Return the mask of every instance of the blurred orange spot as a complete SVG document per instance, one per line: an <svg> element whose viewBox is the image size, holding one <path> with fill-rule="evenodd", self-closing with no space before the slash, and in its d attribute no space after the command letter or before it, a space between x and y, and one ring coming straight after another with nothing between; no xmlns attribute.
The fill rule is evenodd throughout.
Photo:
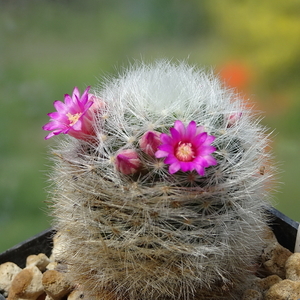
<svg viewBox="0 0 300 300"><path fill-rule="evenodd" d="M219 74L220 78L224 83L227 87L236 89L239 94L239 98L243 101L246 108L251 109L257 109L257 103L250 101L247 95L248 89L252 78L253 78L251 70L245 63L238 61L230 61L219 67Z"/></svg>
<svg viewBox="0 0 300 300"><path fill-rule="evenodd" d="M220 72L219 73L221 77L222 80L230 87L234 88L243 89L249 84L251 77L251 73L249 68L244 64L240 62L229 62L220 68Z"/></svg>

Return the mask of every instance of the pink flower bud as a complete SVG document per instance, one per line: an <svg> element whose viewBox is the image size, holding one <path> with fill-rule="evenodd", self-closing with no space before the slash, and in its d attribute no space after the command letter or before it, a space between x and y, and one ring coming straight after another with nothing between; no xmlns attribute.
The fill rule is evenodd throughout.
<svg viewBox="0 0 300 300"><path fill-rule="evenodd" d="M106 105L105 101L93 94L89 94L88 97L88 101L92 101L94 103L92 107L92 110L95 112L99 112L103 111L106 107Z"/></svg>
<svg viewBox="0 0 300 300"><path fill-rule="evenodd" d="M116 169L120 172L126 175L133 174L137 172L141 166L141 162L136 151L132 149L125 149L127 150L122 150L116 155L115 162Z"/></svg>
<svg viewBox="0 0 300 300"><path fill-rule="evenodd" d="M227 128L229 128L235 126L237 122L238 122L242 115L242 112L237 112L230 114L228 118Z"/></svg>
<svg viewBox="0 0 300 300"><path fill-rule="evenodd" d="M151 156L154 156L156 151L158 150L158 146L162 143L160 139L160 135L162 134L156 131L148 131L142 136L139 142L141 150L145 152L147 154Z"/></svg>

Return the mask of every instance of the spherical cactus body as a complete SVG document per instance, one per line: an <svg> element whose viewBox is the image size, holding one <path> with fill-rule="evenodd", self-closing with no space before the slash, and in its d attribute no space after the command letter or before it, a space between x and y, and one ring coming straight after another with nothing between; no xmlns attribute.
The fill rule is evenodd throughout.
<svg viewBox="0 0 300 300"><path fill-rule="evenodd" d="M269 206L268 198L273 169L267 148L268 140L266 130L235 92L224 87L213 73L182 63L173 64L167 61L159 61L149 65L142 63L132 66L115 78L106 79L100 86L91 91L87 89L81 99L77 89L66 100L64 105L55 103L60 115L49 114L52 119L44 129L51 130L60 122L60 129L53 132L51 136L72 130L73 134L65 137L53 151L55 163L51 177L53 183L52 204L53 227L59 232L63 250L59 253L59 261L66 264L69 277L83 289L90 299L171 299L240 299L239 288L252 276L251 271L263 247L263 235L266 224L265 208Z"/></svg>

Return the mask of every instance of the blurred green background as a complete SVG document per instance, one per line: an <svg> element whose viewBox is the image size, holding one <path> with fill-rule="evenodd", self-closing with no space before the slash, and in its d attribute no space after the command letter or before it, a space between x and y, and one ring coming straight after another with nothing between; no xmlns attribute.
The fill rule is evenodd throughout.
<svg viewBox="0 0 300 300"><path fill-rule="evenodd" d="M49 148L56 141L43 139L46 134L40 127L48 121L47 113L53 111L53 100L62 100L65 93L71 93L75 85L82 90L88 85L95 86L101 76L116 73L119 68L125 67L136 59L150 62L158 58L183 59L200 66L212 66L230 86L237 88L242 95L255 103L255 108L264 112L265 116L263 122L274 131L272 144L280 170L278 192L274 193L274 206L295 220L300 221L300 183L299 135L300 116L300 1L296 0L226 0L187 0L183 1L153 0L55 0L0 0L0 231L0 253L50 226L50 220L47 216L47 174L49 169L48 154Z"/></svg>

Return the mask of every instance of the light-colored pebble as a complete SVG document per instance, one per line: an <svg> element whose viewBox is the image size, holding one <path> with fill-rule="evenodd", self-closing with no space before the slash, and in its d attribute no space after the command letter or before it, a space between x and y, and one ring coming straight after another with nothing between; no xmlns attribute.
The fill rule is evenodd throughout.
<svg viewBox="0 0 300 300"><path fill-rule="evenodd" d="M277 275L271 275L264 278L257 278L253 283L251 287L256 290L257 290L261 292L265 292L267 290L273 285L283 280Z"/></svg>
<svg viewBox="0 0 300 300"><path fill-rule="evenodd" d="M276 237L273 231L270 227L266 226L264 231L263 238L265 242L266 245L272 244L276 242L278 242Z"/></svg>
<svg viewBox="0 0 300 300"><path fill-rule="evenodd" d="M286 262L288 258L292 255L292 252L282 246L276 241L274 241L269 244L263 251L262 258L264 267L270 274L277 275L283 279L285 279L286 272L285 267Z"/></svg>
<svg viewBox="0 0 300 300"><path fill-rule="evenodd" d="M259 291L251 289L249 289L245 291L243 295L242 300L263 300L263 295Z"/></svg>
<svg viewBox="0 0 300 300"><path fill-rule="evenodd" d="M80 300L85 299L84 297L84 293L82 291L78 290L73 290L69 295L67 299L68 300Z"/></svg>
<svg viewBox="0 0 300 300"><path fill-rule="evenodd" d="M58 264L57 262L53 261L52 261L46 266L46 270L55 270Z"/></svg>
<svg viewBox="0 0 300 300"><path fill-rule="evenodd" d="M11 284L14 278L22 269L14 263L12 262L6 262L0 265L0 290L6 291L4 292L7 293L8 293L11 286Z"/></svg>
<svg viewBox="0 0 300 300"><path fill-rule="evenodd" d="M66 278L64 274L59 272L55 270L48 270L43 274L42 283L45 291L48 297L49 295L50 299L53 299L57 300L67 295L71 290L71 285L69 281Z"/></svg>
<svg viewBox="0 0 300 300"><path fill-rule="evenodd" d="M300 253L294 253L287 259L285 267L286 269L286 279L289 279L293 281L300 281Z"/></svg>
<svg viewBox="0 0 300 300"><path fill-rule="evenodd" d="M42 274L40 270L35 266L30 267L26 268L19 272L14 278L12 282L8 297L8 300L26 299L35 300L44 292L42 284Z"/></svg>
<svg viewBox="0 0 300 300"><path fill-rule="evenodd" d="M296 300L300 298L300 282L290 281L292 280L286 279L274 285L266 292L265 296L265 300Z"/></svg>
<svg viewBox="0 0 300 300"><path fill-rule="evenodd" d="M26 267L35 266L39 268L41 272L43 272L45 271L47 266L50 262L49 258L43 253L41 253L37 255L29 255L26 260Z"/></svg>
<svg viewBox="0 0 300 300"><path fill-rule="evenodd" d="M57 261L60 254L61 253L65 251L67 251L65 246L62 242L62 237L61 239L62 233L58 232L54 235L53 240L53 245L52 252L50 257L50 261L53 262L53 261Z"/></svg>

